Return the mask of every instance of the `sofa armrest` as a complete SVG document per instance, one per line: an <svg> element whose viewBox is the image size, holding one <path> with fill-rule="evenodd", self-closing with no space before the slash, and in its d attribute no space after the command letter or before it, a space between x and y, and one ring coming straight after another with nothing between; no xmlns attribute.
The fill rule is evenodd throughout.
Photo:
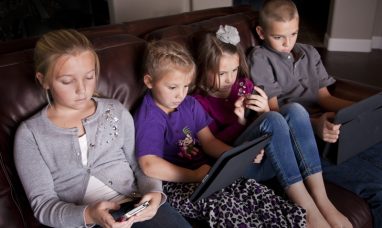
<svg viewBox="0 0 382 228"><path fill-rule="evenodd" d="M331 94L337 97L345 99L352 101L359 101L366 98L378 93L382 91L382 89L368 85L344 79L336 78L336 83L328 87Z"/></svg>

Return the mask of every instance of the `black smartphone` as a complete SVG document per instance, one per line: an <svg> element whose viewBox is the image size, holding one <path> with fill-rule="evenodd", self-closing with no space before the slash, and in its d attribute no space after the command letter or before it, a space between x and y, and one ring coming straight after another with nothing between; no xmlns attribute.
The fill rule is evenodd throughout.
<svg viewBox="0 0 382 228"><path fill-rule="evenodd" d="M255 113L256 113L256 112L248 108L245 109L245 114L244 114L246 119L250 117ZM251 94L256 95L260 95L254 88ZM264 90L264 86L262 85L258 85L255 87L258 87L262 89L263 90Z"/></svg>
<svg viewBox="0 0 382 228"><path fill-rule="evenodd" d="M143 210L149 206L149 201L145 201L145 202L135 207L136 201L130 201L128 202L123 203L120 205L120 209L116 211L111 211L111 215L112 215L115 221L120 222L125 221L129 218Z"/></svg>

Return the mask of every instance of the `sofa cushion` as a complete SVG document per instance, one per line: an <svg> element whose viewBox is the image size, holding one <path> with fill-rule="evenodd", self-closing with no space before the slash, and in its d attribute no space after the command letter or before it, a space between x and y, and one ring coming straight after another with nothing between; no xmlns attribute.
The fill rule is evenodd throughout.
<svg viewBox="0 0 382 228"><path fill-rule="evenodd" d="M372 216L368 205L364 200L357 196L353 193L337 185L333 184L329 182L325 182L325 187L329 198L339 211L346 215L354 227L361 227L365 228L368 227L372 227Z"/></svg>
<svg viewBox="0 0 382 228"><path fill-rule="evenodd" d="M143 38L149 41L153 40L166 39L176 41L187 46L191 51L194 49L193 38L200 33L207 32L213 32L217 31L220 25L229 25L234 26L238 29L241 39L240 43L246 52L256 45L256 41L251 29L251 26L256 15L255 14L251 15L243 13L238 13L236 14L223 16L189 24L190 25L175 25L155 30L147 34Z"/></svg>
<svg viewBox="0 0 382 228"><path fill-rule="evenodd" d="M91 39L94 45L100 60L100 76L97 90L101 95L119 100L126 108L133 109L137 101L144 92L144 88L142 71L143 61L143 55L146 45L146 41L133 36L120 34L121 35L115 35L108 37L103 37Z"/></svg>

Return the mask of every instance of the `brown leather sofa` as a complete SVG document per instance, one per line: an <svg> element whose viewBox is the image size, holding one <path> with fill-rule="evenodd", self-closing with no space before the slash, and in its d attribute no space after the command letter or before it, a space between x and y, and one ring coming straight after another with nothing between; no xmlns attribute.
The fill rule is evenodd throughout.
<svg viewBox="0 0 382 228"><path fill-rule="evenodd" d="M193 35L203 30L216 30L220 24L229 24L238 28L241 36L241 44L248 50L256 45L256 38L252 32L258 15L248 7L226 7L179 14L170 16L91 28L82 30L92 41L100 58L101 68L98 91L105 96L117 99L129 109L133 110L144 90L141 77L142 54L148 41L154 39L172 39L183 43L192 49ZM13 161L13 144L15 132L20 122L29 117L46 104L44 93L34 79L33 58L33 47L37 37L2 43L0 43L0 89L1 93L0 102L0 227L16 228L21 227L44 227L35 219L20 182ZM370 210L365 201L352 193L333 184L326 183L328 195L334 203L350 220L355 227L372 227L372 220ZM350 99L357 100L378 92L371 88L344 81L338 81L332 89L333 93ZM201 227L200 223L195 223L194 227Z"/></svg>

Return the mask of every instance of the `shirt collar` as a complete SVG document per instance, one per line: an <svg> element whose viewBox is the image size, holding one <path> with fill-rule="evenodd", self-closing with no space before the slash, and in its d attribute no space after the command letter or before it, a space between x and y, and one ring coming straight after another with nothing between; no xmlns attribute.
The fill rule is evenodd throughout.
<svg viewBox="0 0 382 228"><path fill-rule="evenodd" d="M272 48L265 43L264 42L264 47L271 52L275 54L280 58L286 60L294 60L296 61L304 57L305 53L302 50L299 44L297 42L294 46L291 52L292 53L286 53L277 51Z"/></svg>

